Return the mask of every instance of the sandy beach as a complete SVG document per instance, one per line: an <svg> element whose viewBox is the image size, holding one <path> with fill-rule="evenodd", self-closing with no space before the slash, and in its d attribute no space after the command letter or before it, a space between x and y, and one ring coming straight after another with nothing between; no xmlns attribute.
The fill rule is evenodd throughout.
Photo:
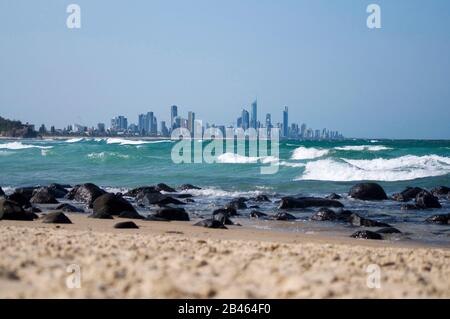
<svg viewBox="0 0 450 319"><path fill-rule="evenodd" d="M450 250L430 247L421 247L396 243L285 233L233 226L226 230L221 230L192 227L192 222L163 222L135 221L140 228L136 230L121 230L112 228L119 220L104 220L90 219L81 214L67 214L74 224L68 225L43 224L40 219L32 222L0 221L0 297L5 298L406 298L450 298ZM373 265L378 265L380 272L379 288L374 287L372 278ZM79 278L80 288L73 287ZM73 271L81 276L74 277Z"/></svg>

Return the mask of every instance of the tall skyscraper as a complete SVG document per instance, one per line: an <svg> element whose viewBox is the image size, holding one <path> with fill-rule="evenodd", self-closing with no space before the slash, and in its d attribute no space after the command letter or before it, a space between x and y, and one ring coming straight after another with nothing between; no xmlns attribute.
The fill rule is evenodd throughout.
<svg viewBox="0 0 450 319"><path fill-rule="evenodd" d="M243 109L242 114L242 127L245 131L246 130L250 127L250 119L249 112L247 110Z"/></svg>
<svg viewBox="0 0 450 319"><path fill-rule="evenodd" d="M257 100L256 100L252 103L251 112L251 116L250 127L254 128L255 130L257 127Z"/></svg>
<svg viewBox="0 0 450 319"><path fill-rule="evenodd" d="M169 136L169 131L167 127L166 128L166 123L165 121L161 121L161 135L165 137Z"/></svg>
<svg viewBox="0 0 450 319"><path fill-rule="evenodd" d="M146 116L146 122L145 124L146 132L151 135L152 134L154 129L153 128L155 119L154 117L154 113L152 112L148 112Z"/></svg>
<svg viewBox="0 0 450 319"><path fill-rule="evenodd" d="M177 116L178 118L178 107L175 105L174 104L171 108L171 120L170 127L173 131L174 128L174 126Z"/></svg>
<svg viewBox="0 0 450 319"><path fill-rule="evenodd" d="M144 114L139 114L138 117L138 128L139 134L145 135L147 133L146 130L146 115Z"/></svg>
<svg viewBox="0 0 450 319"><path fill-rule="evenodd" d="M284 138L288 138L289 137L289 133L288 116L288 107L286 106L284 111L283 112L283 136Z"/></svg>
<svg viewBox="0 0 450 319"><path fill-rule="evenodd" d="M269 130L272 128L271 115L272 114L268 113L267 112L266 117L265 127Z"/></svg>
<svg viewBox="0 0 450 319"><path fill-rule="evenodd" d="M191 133L192 135L194 131L195 114L194 112L189 111L188 114L188 129Z"/></svg>

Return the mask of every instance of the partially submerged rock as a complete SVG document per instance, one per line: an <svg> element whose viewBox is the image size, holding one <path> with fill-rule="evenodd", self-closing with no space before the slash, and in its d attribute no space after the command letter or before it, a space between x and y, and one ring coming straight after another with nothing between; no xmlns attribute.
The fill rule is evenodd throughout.
<svg viewBox="0 0 450 319"><path fill-rule="evenodd" d="M136 197L137 204L141 206L149 206L153 205L164 206L172 204L175 205L183 205L187 204L177 199L167 195L159 193L139 193Z"/></svg>
<svg viewBox="0 0 450 319"><path fill-rule="evenodd" d="M439 202L438 198L427 191L423 191L419 193L418 193L416 197L416 205L419 209L440 208L442 207L440 203Z"/></svg>
<svg viewBox="0 0 450 319"><path fill-rule="evenodd" d="M247 205L246 203L247 199L242 197L233 200L226 205L225 208L233 208L237 210L242 209L247 209Z"/></svg>
<svg viewBox="0 0 450 319"><path fill-rule="evenodd" d="M288 221L295 220L298 219L294 216L288 213L284 212L279 212L270 219L281 221Z"/></svg>
<svg viewBox="0 0 450 319"><path fill-rule="evenodd" d="M318 221L335 221L339 219L338 214L337 214L332 210L328 208L322 208L314 214L311 218L311 220Z"/></svg>
<svg viewBox="0 0 450 319"><path fill-rule="evenodd" d="M189 216L185 209L181 208L177 208L167 207L168 208L163 208L157 211L154 215L156 217L168 220L175 221L190 221Z"/></svg>
<svg viewBox="0 0 450 319"><path fill-rule="evenodd" d="M160 184L157 184L155 188L157 189L155 190L162 191L171 193L175 193L176 191L175 189L171 187L166 184L162 183L158 183Z"/></svg>
<svg viewBox="0 0 450 319"><path fill-rule="evenodd" d="M227 229L227 228L224 224L219 221L215 219L204 219L193 225L207 228L220 229Z"/></svg>
<svg viewBox="0 0 450 319"><path fill-rule="evenodd" d="M379 184L375 183L361 183L352 187L349 192L349 196L355 199L370 201L386 200L388 198L383 188Z"/></svg>
<svg viewBox="0 0 450 319"><path fill-rule="evenodd" d="M135 188L131 190L124 194L124 196L132 197L136 197L138 194L153 193L160 193L159 190L156 189L156 186L143 186L145 187L141 187Z"/></svg>
<svg viewBox="0 0 450 319"><path fill-rule="evenodd" d="M263 219L268 217L268 215L264 213L259 211L254 210L250 213L250 217L253 218L259 219Z"/></svg>
<svg viewBox="0 0 450 319"><path fill-rule="evenodd" d="M342 199L342 196L339 195L335 193L333 193L325 197L326 199L337 200Z"/></svg>
<svg viewBox="0 0 450 319"><path fill-rule="evenodd" d="M376 231L376 233L383 234L399 234L402 232L396 228L392 227L387 227Z"/></svg>
<svg viewBox="0 0 450 319"><path fill-rule="evenodd" d="M444 225L449 224L450 220L450 214L442 214L438 215L434 215L426 219L426 222L431 223L439 224Z"/></svg>
<svg viewBox="0 0 450 319"><path fill-rule="evenodd" d="M431 190L431 193L435 196L445 196L449 194L450 192L450 188L446 186L437 186Z"/></svg>
<svg viewBox="0 0 450 319"><path fill-rule="evenodd" d="M328 199L312 197L301 197L297 198L291 197L285 197L280 200L279 209L302 209L312 207L331 207L340 208L345 206L338 201Z"/></svg>
<svg viewBox="0 0 450 319"><path fill-rule="evenodd" d="M400 202L407 202L416 198L416 197L420 192L425 191L421 188L417 187L407 187L406 189L399 193L397 193L392 195L392 199L393 199Z"/></svg>
<svg viewBox="0 0 450 319"><path fill-rule="evenodd" d="M226 207L224 208L220 208L213 211L213 215L220 214L226 214L228 217L239 216L236 209L232 207Z"/></svg>
<svg viewBox="0 0 450 319"><path fill-rule="evenodd" d="M392 227L388 224L384 223L362 217L355 213L350 216L349 221L353 226L362 227Z"/></svg>
<svg viewBox="0 0 450 319"><path fill-rule="evenodd" d="M180 186L179 189L183 191L190 190L201 190L201 188L193 185L191 184L184 184Z"/></svg>
<svg viewBox="0 0 450 319"><path fill-rule="evenodd" d="M271 202L271 201L267 195L261 194L260 195L256 195L258 196L252 198L251 200L257 202Z"/></svg>

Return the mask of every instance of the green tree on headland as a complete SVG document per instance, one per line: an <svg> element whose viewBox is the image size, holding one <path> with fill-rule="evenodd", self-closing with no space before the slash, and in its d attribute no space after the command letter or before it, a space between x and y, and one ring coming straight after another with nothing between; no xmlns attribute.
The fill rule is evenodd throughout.
<svg viewBox="0 0 450 319"><path fill-rule="evenodd" d="M34 129L33 125L30 125L21 123L21 121L17 121L6 119L0 116L0 136L13 137L20 137L29 138L38 136Z"/></svg>

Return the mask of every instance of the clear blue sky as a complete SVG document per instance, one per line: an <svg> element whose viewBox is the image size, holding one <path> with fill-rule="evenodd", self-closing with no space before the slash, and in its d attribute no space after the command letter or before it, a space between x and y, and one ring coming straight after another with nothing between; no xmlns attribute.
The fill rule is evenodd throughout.
<svg viewBox="0 0 450 319"><path fill-rule="evenodd" d="M77 122L87 125L106 122L115 115L123 114L136 123L138 113L153 110L161 121L170 117L170 105L177 104L185 117L190 109L205 121L227 124L233 123L243 107L248 106L258 96L260 121L266 112L271 112L274 121L281 121L283 106L289 106L291 122L305 122L312 127L337 129L352 137L425 138L450 138L450 0L417 1L413 0L341 0L216 0L143 1L81 0L0 0L0 115L40 124L61 126ZM79 31L66 29L66 6L71 3L80 4L82 11L82 27ZM366 6L376 2L382 7L382 30L369 30L366 26Z"/></svg>

